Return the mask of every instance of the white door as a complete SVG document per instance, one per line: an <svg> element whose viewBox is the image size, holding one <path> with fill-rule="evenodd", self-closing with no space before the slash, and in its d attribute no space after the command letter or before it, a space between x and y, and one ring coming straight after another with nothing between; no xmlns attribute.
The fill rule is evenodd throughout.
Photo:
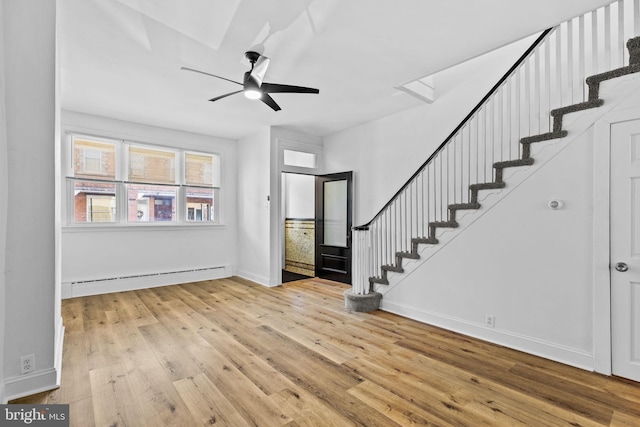
<svg viewBox="0 0 640 427"><path fill-rule="evenodd" d="M640 381L640 120L613 124L611 138L611 253L612 353L612 370L614 375Z"/></svg>

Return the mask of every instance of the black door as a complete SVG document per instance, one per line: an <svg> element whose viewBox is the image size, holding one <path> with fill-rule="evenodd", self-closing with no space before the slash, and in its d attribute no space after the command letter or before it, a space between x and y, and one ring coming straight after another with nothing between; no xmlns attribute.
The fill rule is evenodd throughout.
<svg viewBox="0 0 640 427"><path fill-rule="evenodd" d="M315 233L315 273L317 277L351 284L351 241L352 213L352 172L316 176L315 207L315 218L316 222Z"/></svg>

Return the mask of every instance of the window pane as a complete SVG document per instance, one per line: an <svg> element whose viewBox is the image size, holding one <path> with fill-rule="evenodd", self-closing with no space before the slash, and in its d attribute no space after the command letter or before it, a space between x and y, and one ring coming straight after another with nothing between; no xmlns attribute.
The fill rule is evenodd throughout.
<svg viewBox="0 0 640 427"><path fill-rule="evenodd" d="M347 226L347 180L341 180L337 181L324 182L324 245L347 247L346 237L348 233Z"/></svg>
<svg viewBox="0 0 640 427"><path fill-rule="evenodd" d="M215 222L214 195L215 189L195 188L186 188L186 205L187 221L204 222Z"/></svg>
<svg viewBox="0 0 640 427"><path fill-rule="evenodd" d="M129 151L129 180L138 182L161 183L175 183L175 166L176 156L175 152L156 150L130 146Z"/></svg>
<svg viewBox="0 0 640 427"><path fill-rule="evenodd" d="M73 137L73 168L75 177L88 177L106 179L114 179L116 175L115 154L115 143L103 142L80 137Z"/></svg>
<svg viewBox="0 0 640 427"><path fill-rule="evenodd" d="M316 154L298 151L284 149L284 164L288 166L292 166L308 168L316 168Z"/></svg>
<svg viewBox="0 0 640 427"><path fill-rule="evenodd" d="M215 155L207 154L185 153L185 183L189 185L208 186L219 186L219 156Z"/></svg>
<svg viewBox="0 0 640 427"><path fill-rule="evenodd" d="M74 222L78 223L93 222L112 222L116 221L116 184L79 181L74 181L73 185L74 197Z"/></svg>
<svg viewBox="0 0 640 427"><path fill-rule="evenodd" d="M177 191L177 187L152 185L132 184L127 185L128 205L128 222L171 222L177 220L176 209Z"/></svg>

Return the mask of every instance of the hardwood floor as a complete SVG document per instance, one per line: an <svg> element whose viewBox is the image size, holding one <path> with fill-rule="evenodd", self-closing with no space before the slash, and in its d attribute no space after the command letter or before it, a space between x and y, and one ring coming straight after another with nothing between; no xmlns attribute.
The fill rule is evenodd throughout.
<svg viewBox="0 0 640 427"><path fill-rule="evenodd" d="M232 278L144 290L64 300L62 309L66 328L61 388L26 398L13 403L70 403L71 426L350 426L463 425L602 426L640 426L640 384L591 373L473 339L380 311L368 314L345 312L342 294L346 285L315 279L289 283L277 288L266 288L239 278Z"/></svg>

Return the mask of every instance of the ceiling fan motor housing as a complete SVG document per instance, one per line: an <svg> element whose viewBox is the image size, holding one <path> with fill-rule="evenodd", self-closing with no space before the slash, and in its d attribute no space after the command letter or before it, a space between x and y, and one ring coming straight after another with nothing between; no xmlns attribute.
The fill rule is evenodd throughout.
<svg viewBox="0 0 640 427"><path fill-rule="evenodd" d="M253 69L253 66L260 56L260 54L256 52L252 51L247 51L246 53L245 51L245 56L249 61L251 64Z"/></svg>

